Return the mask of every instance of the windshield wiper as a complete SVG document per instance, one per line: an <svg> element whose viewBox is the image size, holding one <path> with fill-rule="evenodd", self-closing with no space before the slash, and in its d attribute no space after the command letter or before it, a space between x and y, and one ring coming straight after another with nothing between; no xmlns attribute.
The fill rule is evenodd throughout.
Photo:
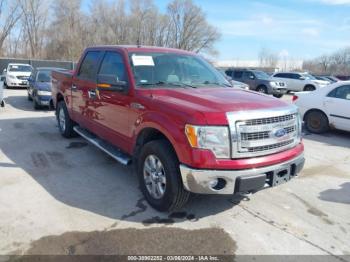
<svg viewBox="0 0 350 262"><path fill-rule="evenodd" d="M172 82L168 83L161 81L154 83L141 83L138 85L145 86L160 86L169 85L179 87L187 87L196 88L196 87L185 83L179 82Z"/></svg>
<svg viewBox="0 0 350 262"><path fill-rule="evenodd" d="M216 85L226 87L233 87L231 85L223 83L213 82L206 81L202 84L209 85Z"/></svg>

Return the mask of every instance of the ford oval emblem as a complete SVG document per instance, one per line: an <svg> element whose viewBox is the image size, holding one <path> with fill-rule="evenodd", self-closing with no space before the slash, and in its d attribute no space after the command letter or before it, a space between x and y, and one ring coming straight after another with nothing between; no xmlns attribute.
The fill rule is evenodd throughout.
<svg viewBox="0 0 350 262"><path fill-rule="evenodd" d="M273 131L273 135L278 138L280 138L286 135L287 133L285 129L283 127L282 129L278 129Z"/></svg>

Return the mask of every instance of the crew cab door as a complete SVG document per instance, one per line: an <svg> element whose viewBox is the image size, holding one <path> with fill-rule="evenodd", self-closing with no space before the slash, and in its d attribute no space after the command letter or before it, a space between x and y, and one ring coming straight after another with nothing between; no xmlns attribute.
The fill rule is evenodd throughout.
<svg viewBox="0 0 350 262"><path fill-rule="evenodd" d="M90 96L91 91L96 89L96 77L99 64L103 54L103 52L99 51L90 51L86 52L76 75L73 76L71 91L72 89L72 105L73 117L76 122L85 127L91 130L92 128L92 122L96 117L96 116L89 106L91 105L91 101Z"/></svg>
<svg viewBox="0 0 350 262"><path fill-rule="evenodd" d="M338 129L350 131L350 85L346 85L335 88L332 92L330 92L323 102L329 117L329 121L334 127Z"/></svg>
<svg viewBox="0 0 350 262"><path fill-rule="evenodd" d="M129 114L131 99L129 95L129 90L126 85L125 88L120 90L110 90L107 88L100 88L98 89L95 97L89 107L92 112L98 117L94 119L96 125L98 125L98 135L112 143L127 152L131 144L130 128L129 119ZM129 83L126 70L125 62L122 54L114 50L105 52L96 78L109 77L114 77L117 81Z"/></svg>

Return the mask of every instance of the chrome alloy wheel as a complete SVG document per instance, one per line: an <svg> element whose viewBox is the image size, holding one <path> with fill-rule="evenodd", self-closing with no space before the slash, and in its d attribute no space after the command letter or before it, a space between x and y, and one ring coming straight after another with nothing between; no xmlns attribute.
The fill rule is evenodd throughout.
<svg viewBox="0 0 350 262"><path fill-rule="evenodd" d="M151 196L155 199L160 199L164 196L166 187L166 178L165 171L163 165L158 157L154 155L150 155L148 156L147 156L144 162L143 168L143 172L145 184L147 189Z"/></svg>
<svg viewBox="0 0 350 262"><path fill-rule="evenodd" d="M59 111L58 118L60 127L62 132L64 132L66 128L66 123L64 109L61 107Z"/></svg>

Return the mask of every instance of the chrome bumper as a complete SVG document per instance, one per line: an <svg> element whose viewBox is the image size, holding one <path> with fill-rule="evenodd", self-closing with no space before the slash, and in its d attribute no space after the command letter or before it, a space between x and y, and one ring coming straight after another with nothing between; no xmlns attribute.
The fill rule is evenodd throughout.
<svg viewBox="0 0 350 262"><path fill-rule="evenodd" d="M299 173L303 167L305 162L304 155L302 154L293 159L276 165L263 167L259 168L239 170L209 170L193 169L184 165L180 165L180 170L184 187L188 191L200 194L219 194L230 195L241 192L241 189L245 188L249 188L248 191L252 192L257 191L263 188L275 186L288 181ZM220 189L213 188L211 182L218 179L221 181L226 181L221 183ZM246 186L242 186L240 181L244 181Z"/></svg>

